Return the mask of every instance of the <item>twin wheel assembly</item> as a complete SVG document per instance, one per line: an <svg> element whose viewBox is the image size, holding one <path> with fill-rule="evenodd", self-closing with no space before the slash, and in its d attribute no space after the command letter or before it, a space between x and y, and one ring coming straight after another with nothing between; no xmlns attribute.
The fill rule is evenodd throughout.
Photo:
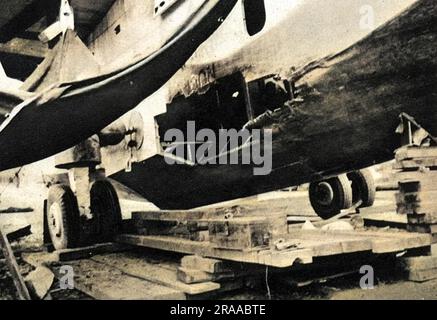
<svg viewBox="0 0 437 320"><path fill-rule="evenodd" d="M309 189L309 196L312 207L319 216L324 219L328 219L340 213L342 209L347 209L355 206L363 208L372 206L375 200L376 189L372 173L368 168L363 170L356 171L326 180L311 183Z"/></svg>
<svg viewBox="0 0 437 320"><path fill-rule="evenodd" d="M89 244L95 241L104 242L111 241L114 235L120 230L122 218L118 197L114 188L108 180L102 180L93 182L89 192L91 217L90 219L81 214L78 204L77 198L69 186L65 185L54 185L49 188L46 210L46 223L47 230L54 248L58 250L77 247L77 246Z"/></svg>
<svg viewBox="0 0 437 320"><path fill-rule="evenodd" d="M105 242L112 241L114 236L121 230L122 216L118 196L112 184L106 177L104 168L96 169L101 163L101 148L107 146L118 146L127 149L131 158L141 148L144 138L144 121L139 113L133 112L127 125L122 123L104 130L100 134L90 137L74 147L59 154L55 157L55 164L56 168L68 171L68 182L61 178L57 179L62 183L50 186L45 211L45 242L52 245L57 250L93 244L97 242Z"/></svg>

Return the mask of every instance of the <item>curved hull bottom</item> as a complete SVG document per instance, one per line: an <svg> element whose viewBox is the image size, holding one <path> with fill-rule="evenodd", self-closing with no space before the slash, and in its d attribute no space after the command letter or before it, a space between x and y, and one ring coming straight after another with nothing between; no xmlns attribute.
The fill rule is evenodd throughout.
<svg viewBox="0 0 437 320"><path fill-rule="evenodd" d="M112 178L135 191L157 206L162 209L188 209L234 199L246 197L303 183L307 177L306 173L299 167L285 170L277 170L266 176L253 176L253 168L249 166L230 165L212 166L199 166L191 167L183 165L168 165L162 156L157 155L139 164L134 164L131 172L121 172L114 174Z"/></svg>

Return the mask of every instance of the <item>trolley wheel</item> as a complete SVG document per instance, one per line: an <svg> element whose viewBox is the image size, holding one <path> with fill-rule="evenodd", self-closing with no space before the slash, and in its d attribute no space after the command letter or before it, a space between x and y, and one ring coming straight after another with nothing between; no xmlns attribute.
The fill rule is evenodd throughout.
<svg viewBox="0 0 437 320"><path fill-rule="evenodd" d="M322 181L311 183L309 189L309 196L312 207L319 216L324 219L328 219L340 213L341 209L346 209L352 207L352 191L351 184L346 175L339 175L341 176Z"/></svg>
<svg viewBox="0 0 437 320"><path fill-rule="evenodd" d="M54 248L58 250L76 247L78 245L80 236L80 216L76 197L70 188L70 187L63 185L54 185L49 188L48 194L46 215L49 234Z"/></svg>
<svg viewBox="0 0 437 320"><path fill-rule="evenodd" d="M91 208L92 213L96 219L97 226L96 238L97 236L99 242L111 241L116 234L120 231L121 227L122 217L118 196L114 188L110 182L106 180L94 182L90 190Z"/></svg>
<svg viewBox="0 0 437 320"><path fill-rule="evenodd" d="M362 202L360 206L362 208L366 207L370 207L374 204L376 193L376 187L373 175L369 169L365 169L361 170L348 173L348 178L351 182L352 189L353 195L353 202L354 204L361 200Z"/></svg>

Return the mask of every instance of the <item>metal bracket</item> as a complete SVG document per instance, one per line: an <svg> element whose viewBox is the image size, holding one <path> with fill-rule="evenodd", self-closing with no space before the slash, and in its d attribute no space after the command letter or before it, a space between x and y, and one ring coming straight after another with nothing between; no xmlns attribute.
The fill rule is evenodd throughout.
<svg viewBox="0 0 437 320"><path fill-rule="evenodd" d="M154 13L155 17L163 14L172 7L175 3L179 1L180 0L155 0L154 9Z"/></svg>
<svg viewBox="0 0 437 320"><path fill-rule="evenodd" d="M71 7L68 0L61 0L60 10L59 19L61 26L62 32L65 33L68 29L73 30L75 29L75 25L74 12L72 5Z"/></svg>
<svg viewBox="0 0 437 320"><path fill-rule="evenodd" d="M59 14L59 20L54 23L48 27L42 32L40 33L39 37L40 41L46 43L54 39L60 34L65 34L67 30L75 30L74 10L70 5L68 0L61 0Z"/></svg>

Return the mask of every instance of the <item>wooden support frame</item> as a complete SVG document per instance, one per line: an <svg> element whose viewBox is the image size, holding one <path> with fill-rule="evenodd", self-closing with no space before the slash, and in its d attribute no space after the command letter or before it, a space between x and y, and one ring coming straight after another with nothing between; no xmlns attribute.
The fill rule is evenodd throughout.
<svg viewBox="0 0 437 320"><path fill-rule="evenodd" d="M281 251L265 250L259 252L255 251L244 252L236 250L227 250L215 248L208 242L193 241L167 236L145 236L129 235L125 234L117 237L118 242L126 244L147 247L161 250L170 251L188 254L196 254L201 256L246 263L265 265L274 267L283 268L289 267L296 263L301 263L305 264L312 263L312 249L306 249Z"/></svg>
<svg viewBox="0 0 437 320"><path fill-rule="evenodd" d="M257 251L246 251L223 249L218 248L208 241L194 241L168 236L146 236L127 234L119 235L116 241L126 244L194 255L211 258L283 268L291 267L296 264L311 264L314 258L338 255L357 252L371 252L378 254L395 253L411 249L428 247L433 243L430 235L404 232L340 231L297 230L290 233L287 237L290 242L295 242L296 246L286 250L278 250L267 248Z"/></svg>
<svg viewBox="0 0 437 320"><path fill-rule="evenodd" d="M43 59L49 51L48 46L44 44L39 41L19 38L15 38L5 43L0 45L0 52L3 53L24 56Z"/></svg>

